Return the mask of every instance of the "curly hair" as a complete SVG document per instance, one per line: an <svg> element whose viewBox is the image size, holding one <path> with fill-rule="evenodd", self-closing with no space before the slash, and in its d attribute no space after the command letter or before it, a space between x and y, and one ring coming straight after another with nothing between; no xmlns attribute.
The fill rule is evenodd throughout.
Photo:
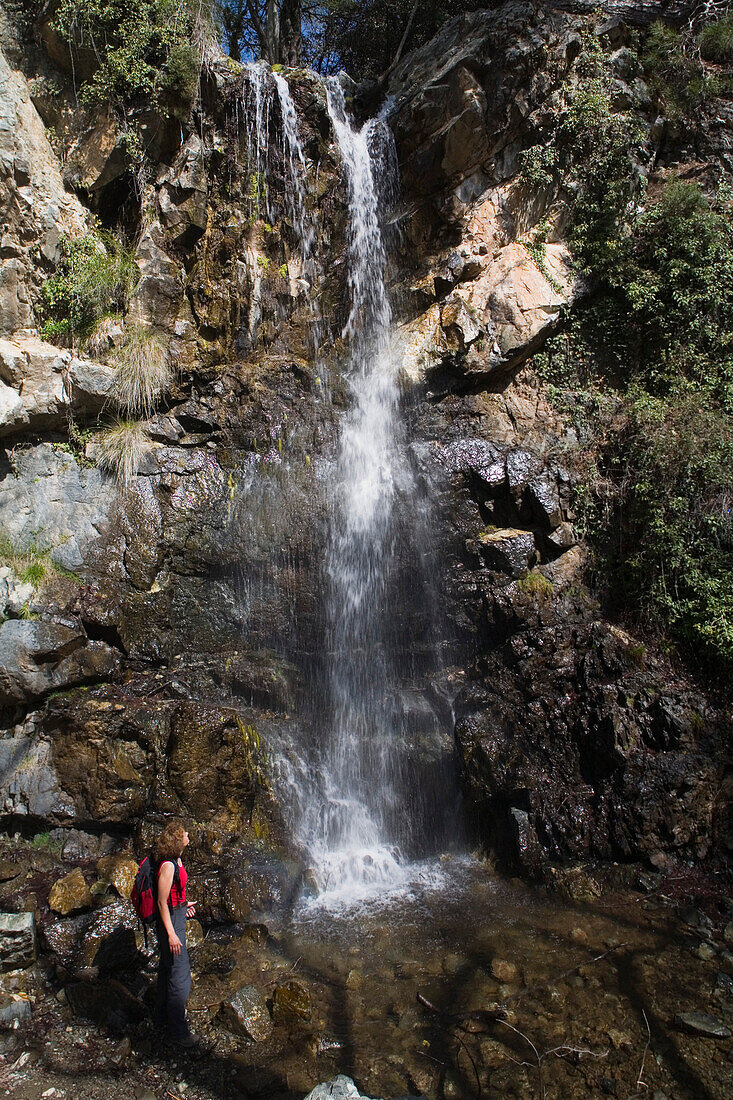
<svg viewBox="0 0 733 1100"><path fill-rule="evenodd" d="M159 863L166 860L176 861L181 855L184 849L184 839L186 831L183 825L179 822L171 822L165 826L156 843L156 856Z"/></svg>

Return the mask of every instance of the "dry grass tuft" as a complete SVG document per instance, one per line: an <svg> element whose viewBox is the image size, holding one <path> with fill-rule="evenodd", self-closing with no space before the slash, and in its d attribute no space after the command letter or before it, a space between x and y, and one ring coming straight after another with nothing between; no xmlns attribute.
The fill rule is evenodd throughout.
<svg viewBox="0 0 733 1100"><path fill-rule="evenodd" d="M111 392L111 398L124 414L130 417L140 417L147 420L153 414L158 401L170 388L175 374L167 353L159 337L138 324L127 329L123 343L113 354L111 360L117 371Z"/></svg>
<svg viewBox="0 0 733 1100"><path fill-rule="evenodd" d="M138 421L126 421L118 418L106 430L99 443L99 453L98 464L101 469L116 476L125 485L129 484L135 476L142 460L151 445L150 438L143 424Z"/></svg>

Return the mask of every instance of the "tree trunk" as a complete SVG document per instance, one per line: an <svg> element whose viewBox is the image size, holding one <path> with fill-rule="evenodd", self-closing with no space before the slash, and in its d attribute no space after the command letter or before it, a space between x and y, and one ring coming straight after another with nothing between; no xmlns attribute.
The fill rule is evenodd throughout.
<svg viewBox="0 0 733 1100"><path fill-rule="evenodd" d="M267 0L266 5L266 26L267 58L271 65L279 62L280 48L280 15L277 0Z"/></svg>
<svg viewBox="0 0 733 1100"><path fill-rule="evenodd" d="M282 0L282 4L280 20L280 62L289 67L299 67L302 63L302 0Z"/></svg>

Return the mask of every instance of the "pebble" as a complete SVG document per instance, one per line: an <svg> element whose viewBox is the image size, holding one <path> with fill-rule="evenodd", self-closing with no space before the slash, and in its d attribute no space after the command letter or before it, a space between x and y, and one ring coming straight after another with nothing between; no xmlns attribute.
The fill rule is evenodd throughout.
<svg viewBox="0 0 733 1100"><path fill-rule="evenodd" d="M678 1014L674 1018L674 1024L688 1032L699 1035L712 1038L725 1039L731 1037L731 1030L713 1017L703 1013L690 1012Z"/></svg>
<svg viewBox="0 0 733 1100"><path fill-rule="evenodd" d="M697 957L704 961L710 961L716 957L717 953L711 945L705 942L701 942L696 950Z"/></svg>
<svg viewBox="0 0 733 1100"><path fill-rule="evenodd" d="M517 968L513 963L500 959L493 959L491 965L491 970L492 976L500 982L509 983L515 981L518 973Z"/></svg>

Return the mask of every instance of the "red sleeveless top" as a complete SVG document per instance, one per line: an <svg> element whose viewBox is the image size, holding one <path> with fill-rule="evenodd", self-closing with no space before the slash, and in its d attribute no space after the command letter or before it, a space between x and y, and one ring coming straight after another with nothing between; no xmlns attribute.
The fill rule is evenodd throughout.
<svg viewBox="0 0 733 1100"><path fill-rule="evenodd" d="M177 888L176 878L175 873L173 880L168 900L169 908L174 909L186 903L186 887L188 875L183 864L178 864L178 873L180 880L180 894ZM161 870L165 863L170 862L173 864L173 861L168 860L162 862L158 868L157 877L159 878Z"/></svg>

